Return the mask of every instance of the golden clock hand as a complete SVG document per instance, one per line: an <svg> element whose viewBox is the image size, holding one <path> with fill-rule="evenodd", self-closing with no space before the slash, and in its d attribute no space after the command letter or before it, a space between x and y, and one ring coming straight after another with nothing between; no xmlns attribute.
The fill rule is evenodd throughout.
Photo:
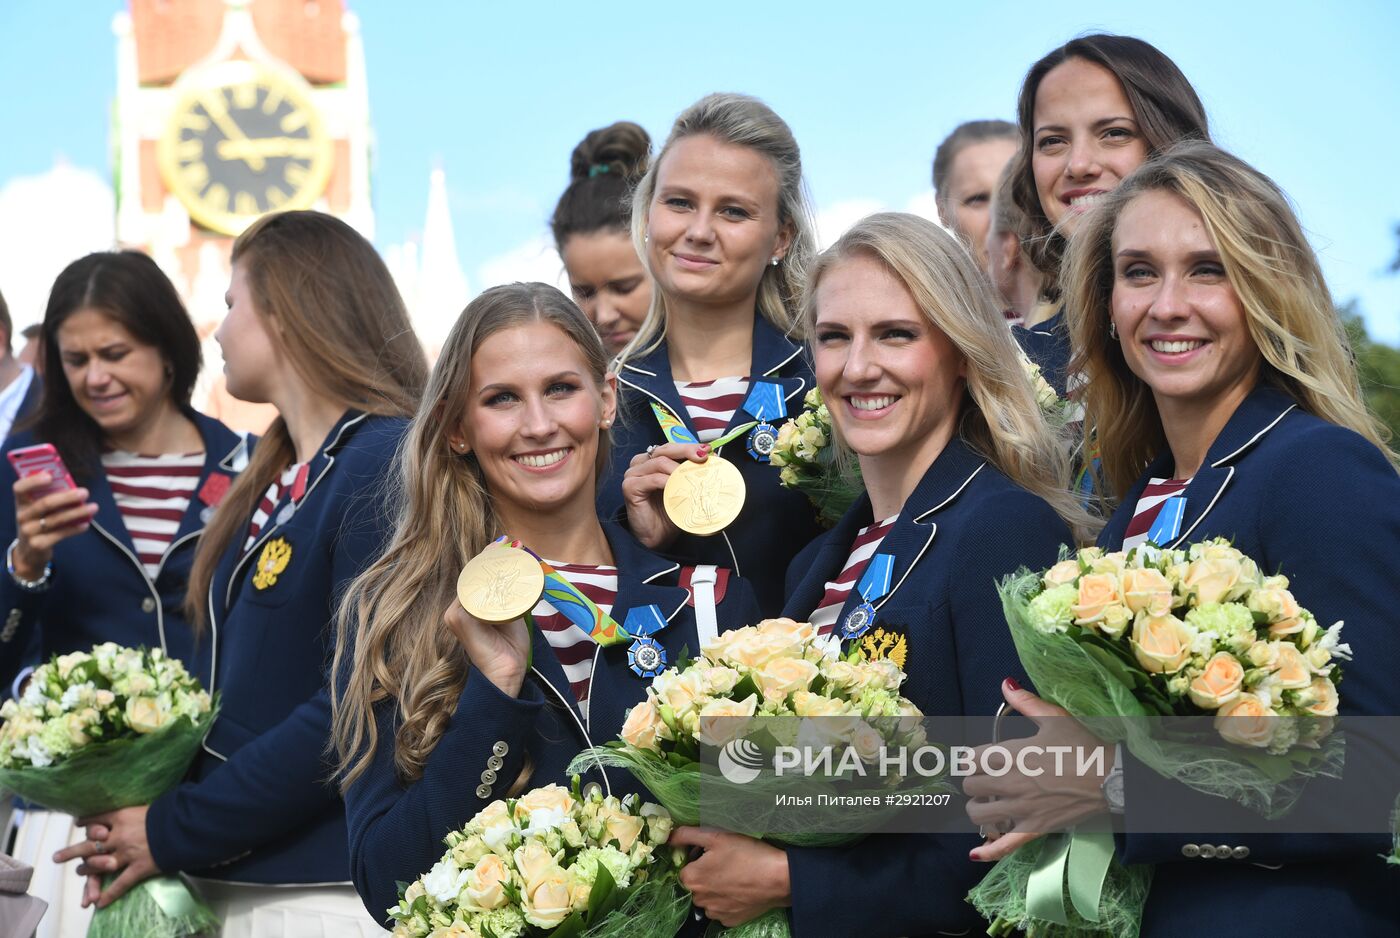
<svg viewBox="0 0 1400 938"><path fill-rule="evenodd" d="M249 142L247 136L228 114L221 95L216 92L210 92L200 97L205 109L213 121L225 135L229 142ZM262 172L266 166L263 157L255 152L233 157L241 159L255 172Z"/></svg>
<svg viewBox="0 0 1400 938"><path fill-rule="evenodd" d="M316 148L312 141L302 138L293 138L283 137L220 141L216 149L218 155L224 159L246 159L250 153L265 158L290 157L311 158L315 156Z"/></svg>

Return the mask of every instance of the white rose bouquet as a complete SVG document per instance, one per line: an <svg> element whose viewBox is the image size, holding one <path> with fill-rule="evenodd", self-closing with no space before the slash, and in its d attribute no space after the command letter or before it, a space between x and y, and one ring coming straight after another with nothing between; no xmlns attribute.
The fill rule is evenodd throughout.
<svg viewBox="0 0 1400 938"><path fill-rule="evenodd" d="M700 824L701 744L720 747L751 732L802 745L805 732L820 734L809 741L814 748L829 746L852 750L866 764L875 764L882 748L915 747L925 742L920 709L898 691L906 675L890 659L868 660L857 646L842 657L834 657L812 624L779 618L723 633L701 649L702 657L682 662L655 678L644 700L629 711L618 741L580 753L571 766L572 771L596 763L629 769L682 826ZM861 840L861 834L808 832L764 835L769 841L796 846L836 846ZM783 935L790 933L784 910L775 910L725 934L730 936ZM712 792L729 786L725 779L706 773L704 783ZM882 778L872 770L869 787L899 783L899 778ZM942 779L927 782L919 791L948 791Z"/></svg>
<svg viewBox="0 0 1400 938"><path fill-rule="evenodd" d="M1340 640L1342 622L1324 629L1290 592L1286 575L1265 576L1255 562L1221 538L1178 549L1160 549L1150 544L1124 553L1087 548L1041 573L1021 572L1000 585L1003 605L1021 661L1041 696L1065 708L1105 741L1120 743L1152 770L1206 793L1229 799L1272 819L1286 813L1301 795L1307 777L1338 774L1342 751L1329 738L1338 709L1339 661L1351 658L1350 648ZM1000 928L1034 926L1037 934L1136 934L1151 869L1110 867L1097 923L1074 915L1069 929L1038 920L1025 909L1025 881L1053 838L1043 838L1001 861L968 898ZM1206 732L1176 731L1154 717L1212 717Z"/></svg>
<svg viewBox="0 0 1400 938"><path fill-rule="evenodd" d="M0 786L42 807L82 817L149 802L180 781L214 719L215 704L179 661L166 657L161 649L128 648L105 642L90 651L57 656L34 670L22 696L0 707ZM218 928L218 919L177 877L157 877L143 882L112 905L94 914L88 938L125 938L136 934L153 938L180 938Z"/></svg>
<svg viewBox="0 0 1400 938"><path fill-rule="evenodd" d="M830 415L819 389L814 387L804 398L803 410L780 426L776 442L770 456L770 464L779 470L779 484L804 493L817 510L819 520L828 527L835 524L850 507L863 490L859 467L854 460L838 459Z"/></svg>
<svg viewBox="0 0 1400 938"><path fill-rule="evenodd" d="M612 938L674 934L684 922L690 903L675 874L683 863L683 850L664 847L673 823L664 809L631 796L620 799L597 792L582 797L576 775L571 789L552 784L531 791L520 798L494 801L443 840L448 849L428 873L410 884L400 884L401 901L387 912L395 921L393 938L520 938L524 936Z"/></svg>

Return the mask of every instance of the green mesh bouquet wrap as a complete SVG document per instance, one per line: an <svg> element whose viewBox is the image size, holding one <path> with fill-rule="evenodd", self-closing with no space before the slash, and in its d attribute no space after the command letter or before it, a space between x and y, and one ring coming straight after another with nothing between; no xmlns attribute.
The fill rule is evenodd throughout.
<svg viewBox="0 0 1400 938"><path fill-rule="evenodd" d="M701 770L700 745L723 746L741 734L781 734L799 725L798 717L837 718L822 725L839 729L841 739L823 737L833 745L848 745L853 751L875 753L885 746L916 746L924 741L920 709L897 691L906 676L890 658L869 659L862 643L856 643L843 657L833 657L811 624L771 618L747 627L722 633L702 650L702 658L681 662L654 679L645 700L630 710L618 740L580 753L570 767L573 772L596 765L625 768L637 778L681 826L700 824ZM864 834L833 832L772 833L761 817L745 820L744 831L782 845L809 847L843 846L861 839ZM728 938L783 938L791 933L785 910L775 909L745 924L722 932ZM949 791L945 780L930 780L921 791ZM703 783L715 790L728 784L721 778L705 774ZM745 792L760 791L764 781L745 783Z"/></svg>
<svg viewBox="0 0 1400 938"><path fill-rule="evenodd" d="M1350 648L1340 641L1341 622L1325 629L1291 596L1286 576L1265 576L1254 562L1222 538L1171 550L1148 545L1123 553L1087 548L1042 573L1021 572L1000 584L1000 595L1021 663L1042 697L1061 706L1107 742L1120 743L1152 770L1201 792L1232 800L1267 818L1281 817L1297 802L1309 777L1339 775L1343 756L1340 739L1329 738L1338 703L1339 659L1350 658ZM1048 908L1028 899L1028 884L1035 873L1058 861L1073 882L1073 849L1095 835L1060 834L1039 839L999 862L968 899L993 925L993 935L1020 927L1038 936L1137 935L1150 881L1151 867L1123 867L1106 854L1096 909L1054 894ZM1214 716L1212 738L1180 738L1154 731L1154 717Z"/></svg>
<svg viewBox="0 0 1400 938"><path fill-rule="evenodd" d="M35 669L21 698L0 705L0 785L26 800L49 809L81 817L149 802L180 781L214 719L214 703L179 661L166 657L161 650L132 649L105 642L90 651L58 656ZM111 905L94 913L88 938L180 938L219 928L219 921L178 876L147 879Z"/></svg>
<svg viewBox="0 0 1400 938"><path fill-rule="evenodd" d="M676 934L691 905L676 876L684 852L664 846L674 823L664 809L631 796L620 799L597 792L581 796L577 775L569 789L549 784L517 799L496 800L443 840L448 849L430 871L411 884L399 884L401 901L387 912L395 921L393 938L534 938L647 938Z"/></svg>

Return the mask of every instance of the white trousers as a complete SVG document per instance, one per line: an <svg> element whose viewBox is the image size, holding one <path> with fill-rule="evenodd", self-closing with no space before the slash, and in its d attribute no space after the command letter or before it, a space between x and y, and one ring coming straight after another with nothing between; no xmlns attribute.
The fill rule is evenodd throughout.
<svg viewBox="0 0 1400 938"><path fill-rule="evenodd" d="M15 858L34 867L29 893L46 901L49 906L37 929L36 938L85 938L92 914L93 908L82 909L81 902L86 879L76 875L77 861L59 865L52 862L52 855L57 851L84 839L84 832L69 815L43 810L25 810L19 824L14 853Z"/></svg>
<svg viewBox="0 0 1400 938"><path fill-rule="evenodd" d="M311 886L265 886L253 884L237 884L195 878L194 882L202 895L223 922L220 938L383 938L388 933L372 919L354 889L347 885Z"/></svg>

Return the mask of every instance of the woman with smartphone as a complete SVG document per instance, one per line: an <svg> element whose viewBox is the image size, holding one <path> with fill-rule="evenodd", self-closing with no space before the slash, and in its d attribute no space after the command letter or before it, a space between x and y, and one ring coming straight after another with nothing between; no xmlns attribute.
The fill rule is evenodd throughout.
<svg viewBox="0 0 1400 938"><path fill-rule="evenodd" d="M188 607L197 631L200 675L220 697L220 711L184 782L152 801L88 818L87 841L57 855L59 860L81 859L79 872L89 874L87 899L105 908L137 883L160 872L191 874L223 922L226 936L368 935L380 932L350 886L345 807L330 777L334 766L324 757L331 721L326 684L334 641L334 605L353 578L379 554L389 531L384 495L395 455L426 381L427 363L389 271L370 243L346 223L322 212L293 211L261 217L233 245L227 316L218 331L230 392L242 400L273 404L279 412L199 544L190 578Z"/></svg>
<svg viewBox="0 0 1400 938"><path fill-rule="evenodd" d="M190 659L194 642L183 609L195 542L241 466L245 439L190 407L190 395L201 364L199 339L173 285L151 258L138 252L93 253L67 266L53 286L42 327L47 379L36 415L6 441L0 477L13 492L13 511L0 511L0 542L7 544L7 576L0 577L0 678L17 695L33 663L107 641L163 649L173 658ZM15 853L36 868L32 891L52 905L39 935L83 934L89 913L80 908L81 881L48 861L49 854L82 836L69 816L44 811L26 811Z"/></svg>

